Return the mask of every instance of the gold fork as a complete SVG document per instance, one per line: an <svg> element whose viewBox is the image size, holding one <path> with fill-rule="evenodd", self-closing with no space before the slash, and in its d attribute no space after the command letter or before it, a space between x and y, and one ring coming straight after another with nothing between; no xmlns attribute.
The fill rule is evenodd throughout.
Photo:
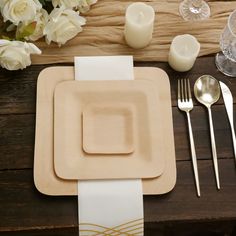
<svg viewBox="0 0 236 236"><path fill-rule="evenodd" d="M197 192L197 196L200 197L200 189L198 172L197 161L194 141L192 129L190 117L190 112L193 108L193 103L191 95L190 84L188 79L180 79L182 80L178 80L178 108L182 111L186 112L188 123L188 128L190 141L191 153L192 158L193 168L195 179L196 188Z"/></svg>

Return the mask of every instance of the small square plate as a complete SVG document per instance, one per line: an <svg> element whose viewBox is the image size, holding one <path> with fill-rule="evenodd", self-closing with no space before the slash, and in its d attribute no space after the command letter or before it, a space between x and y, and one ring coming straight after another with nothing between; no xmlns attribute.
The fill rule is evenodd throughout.
<svg viewBox="0 0 236 236"><path fill-rule="evenodd" d="M134 152L133 127L133 106L128 104L123 103L111 103L106 102L99 104L88 104L83 111L83 149L86 153L93 154L114 154L118 153L123 154L128 154Z"/></svg>
<svg viewBox="0 0 236 236"><path fill-rule="evenodd" d="M56 173L60 178L67 179L77 179L79 180L98 179L151 178L159 176L163 173L164 166L163 151L163 140L161 134L161 124L160 105L157 90L150 81L140 80L135 80L131 81L76 81L62 82L56 86L54 100L55 104L54 109L54 164ZM121 103L126 104L126 106L133 106L133 134L134 152L127 154L115 153L88 153L83 150L83 134L82 130L83 124L83 111L92 104L100 106L108 101L115 106ZM117 130L116 124L111 122L110 130ZM96 127L98 132L104 132L102 127ZM102 149L107 148L103 140L102 143ZM104 134L98 133L98 137ZM121 133L128 132L123 130ZM94 125L92 127L94 133Z"/></svg>

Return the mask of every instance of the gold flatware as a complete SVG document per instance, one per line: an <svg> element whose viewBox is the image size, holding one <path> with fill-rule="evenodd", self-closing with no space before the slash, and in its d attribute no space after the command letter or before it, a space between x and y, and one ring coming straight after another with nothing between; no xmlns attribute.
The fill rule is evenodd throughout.
<svg viewBox="0 0 236 236"><path fill-rule="evenodd" d="M234 155L236 161L236 140L234 127L233 110L233 98L232 94L230 90L227 86L227 85L220 81L220 85L223 97L224 102L226 109L229 121L231 129L232 139L233 141Z"/></svg>
<svg viewBox="0 0 236 236"><path fill-rule="evenodd" d="M214 131L212 118L211 107L215 102L217 102L220 96L220 89L219 82L213 77L209 75L204 75L197 79L195 83L194 88L194 93L197 100L202 104L206 106L208 110L209 120L210 130L211 142L213 161L215 174L217 186L217 189L220 189L219 175L218 166L217 155L216 148Z"/></svg>
<svg viewBox="0 0 236 236"><path fill-rule="evenodd" d="M200 189L198 172L197 161L194 141L192 129L190 117L190 112L193 108L193 104L191 95L190 84L188 79L180 79L182 80L178 80L178 106L180 110L186 112L188 123L189 136L190 140L191 154L192 158L193 168L195 179L196 188L197 192L197 196L200 197Z"/></svg>

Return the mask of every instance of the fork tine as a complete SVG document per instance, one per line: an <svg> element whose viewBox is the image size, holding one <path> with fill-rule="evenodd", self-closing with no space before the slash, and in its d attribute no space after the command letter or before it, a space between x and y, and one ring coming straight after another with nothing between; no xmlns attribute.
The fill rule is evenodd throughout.
<svg viewBox="0 0 236 236"><path fill-rule="evenodd" d="M180 80L178 80L178 99L181 100L180 87Z"/></svg>
<svg viewBox="0 0 236 236"><path fill-rule="evenodd" d="M187 79L188 85L188 91L189 99L193 98L192 97L191 94L190 83L189 79Z"/></svg>
<svg viewBox="0 0 236 236"><path fill-rule="evenodd" d="M181 96L183 102L184 100L185 102L184 92L183 79L180 80Z"/></svg>
<svg viewBox="0 0 236 236"><path fill-rule="evenodd" d="M181 82L182 87L181 85L182 89L182 94L183 100L185 103L186 99L187 99L185 89L186 91L185 86L184 79L181 79L182 84Z"/></svg>
<svg viewBox="0 0 236 236"><path fill-rule="evenodd" d="M185 101L188 101L188 95L187 86L187 82L185 78L184 81L184 91L185 97Z"/></svg>

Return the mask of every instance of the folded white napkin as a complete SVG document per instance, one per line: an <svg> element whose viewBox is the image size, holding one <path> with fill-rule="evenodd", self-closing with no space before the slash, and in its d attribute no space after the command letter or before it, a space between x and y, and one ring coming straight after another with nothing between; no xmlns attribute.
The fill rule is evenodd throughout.
<svg viewBox="0 0 236 236"><path fill-rule="evenodd" d="M78 199L79 231L81 236L98 235L143 235L143 200L142 183L141 179L137 179L133 180L100 180L78 181L78 189L79 195ZM106 57L75 57L75 80L134 80L133 69L133 56L108 56Z"/></svg>

